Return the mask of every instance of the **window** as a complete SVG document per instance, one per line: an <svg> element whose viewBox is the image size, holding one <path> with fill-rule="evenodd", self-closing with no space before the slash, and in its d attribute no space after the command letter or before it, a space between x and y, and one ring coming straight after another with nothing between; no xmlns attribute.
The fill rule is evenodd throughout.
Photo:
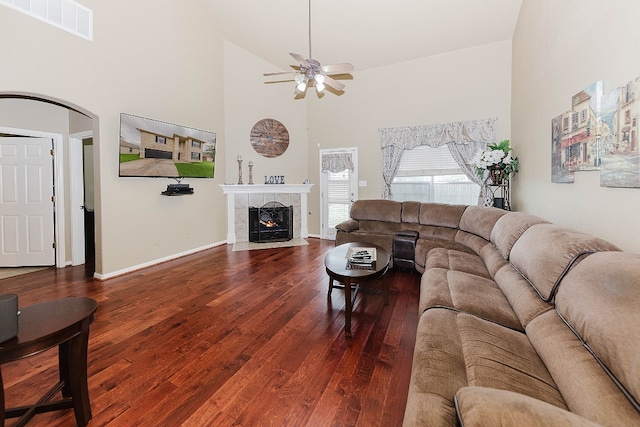
<svg viewBox="0 0 640 427"><path fill-rule="evenodd" d="M200 142L194 141L192 139L191 143L191 146L194 148L199 148L201 147L201 143Z"/></svg>
<svg viewBox="0 0 640 427"><path fill-rule="evenodd" d="M162 144L166 144L166 138L162 136L156 135L155 139L156 141L156 143Z"/></svg>
<svg viewBox="0 0 640 427"><path fill-rule="evenodd" d="M437 148L422 146L404 152L399 165L398 172L391 185L394 200L403 201L438 202L452 204L477 204L480 189L478 185L467 178L453 158L447 146L443 145Z"/></svg>
<svg viewBox="0 0 640 427"><path fill-rule="evenodd" d="M197 152L191 152L191 160L193 160L200 161L201 157L201 154Z"/></svg>
<svg viewBox="0 0 640 427"><path fill-rule="evenodd" d="M328 185L327 191L328 213L327 219L328 227L332 229L338 224L349 218L349 214L351 202L350 172L345 170L337 173L327 171Z"/></svg>
<svg viewBox="0 0 640 427"><path fill-rule="evenodd" d="M4 5L20 12L78 36L89 40L93 40L93 11L82 5L72 0L0 0L0 5Z"/></svg>

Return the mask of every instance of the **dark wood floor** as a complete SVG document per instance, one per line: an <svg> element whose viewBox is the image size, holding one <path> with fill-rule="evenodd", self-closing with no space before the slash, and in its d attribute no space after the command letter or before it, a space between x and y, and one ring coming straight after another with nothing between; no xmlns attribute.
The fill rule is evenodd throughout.
<svg viewBox="0 0 640 427"><path fill-rule="evenodd" d="M358 294L354 310L351 339L344 338L344 291L334 289L332 299L327 298L328 281L322 260L334 242L308 238L310 245L290 248L232 252L231 246L223 246L105 281L93 280L83 267L52 269L0 280L0 293L18 293L20 306L70 296L89 296L100 303L89 340L89 390L93 413L92 426L344 426L398 426L402 423L417 323L419 275L391 270L384 279L391 281L390 305L384 306L382 295ZM57 349L2 366L7 407L35 402L57 379ZM72 410L36 415L29 426L75 426Z"/></svg>

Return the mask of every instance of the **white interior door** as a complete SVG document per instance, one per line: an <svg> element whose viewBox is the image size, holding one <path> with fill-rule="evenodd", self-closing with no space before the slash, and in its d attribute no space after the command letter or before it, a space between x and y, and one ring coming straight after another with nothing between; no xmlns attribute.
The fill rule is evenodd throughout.
<svg viewBox="0 0 640 427"><path fill-rule="evenodd" d="M345 170L338 172L321 172L321 238L325 239L334 240L336 235L335 225L348 219L352 202L357 200L358 180L357 157L357 148L350 148L338 150L320 150L321 171L322 169L322 156L337 153L350 153L354 168L353 171Z"/></svg>
<svg viewBox="0 0 640 427"><path fill-rule="evenodd" d="M46 266L55 265L54 232L54 203L52 140L47 138L8 137L0 139L0 266Z"/></svg>

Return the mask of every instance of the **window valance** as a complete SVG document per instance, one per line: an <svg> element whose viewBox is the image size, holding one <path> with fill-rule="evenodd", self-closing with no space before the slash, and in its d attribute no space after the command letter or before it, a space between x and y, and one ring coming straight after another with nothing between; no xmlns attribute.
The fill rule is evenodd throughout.
<svg viewBox="0 0 640 427"><path fill-rule="evenodd" d="M354 167L352 159L351 153L332 153L328 154L322 154L322 172L328 172L336 173L341 172L345 170L354 171Z"/></svg>
<svg viewBox="0 0 640 427"><path fill-rule="evenodd" d="M495 126L496 118L491 119L426 125L407 127L385 128L379 129L381 146L382 149L391 146L406 149L411 149L421 145L428 145L435 148L441 145L453 142L457 144L480 143L489 144L495 141Z"/></svg>

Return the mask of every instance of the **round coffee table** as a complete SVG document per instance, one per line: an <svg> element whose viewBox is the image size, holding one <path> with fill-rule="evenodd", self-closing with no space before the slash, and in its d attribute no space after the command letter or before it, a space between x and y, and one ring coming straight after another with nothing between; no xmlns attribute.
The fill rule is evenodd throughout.
<svg viewBox="0 0 640 427"><path fill-rule="evenodd" d="M352 307L360 285L370 282L383 276L387 271L389 267L390 257L389 253L383 248L374 244L355 242L349 242L341 245L329 250L325 257L325 263L326 271L330 279L329 284L328 297L330 297L334 287L344 288L345 302L345 336L351 337L351 321ZM354 265L349 263L347 259L347 251L353 247L358 247L375 248L376 252L376 261L369 265ZM383 280L381 285L385 303L389 304L388 293L388 284ZM335 286L333 283L334 279L344 286ZM352 298L351 291L355 284L355 290Z"/></svg>
<svg viewBox="0 0 640 427"><path fill-rule="evenodd" d="M89 331L89 325L93 319L98 303L91 298L77 297L50 301L21 308L18 318L18 336L0 344L0 364L9 362L35 355L54 347L59 346L59 382L34 405L6 409L4 403L4 390L0 371L0 413L2 417L0 425L4 425L3 421L7 418L21 417L16 426L23 426L36 414L50 411L74 408L77 426L86 426L92 417L87 386L87 355ZM49 401L61 390L63 399L53 402Z"/></svg>

